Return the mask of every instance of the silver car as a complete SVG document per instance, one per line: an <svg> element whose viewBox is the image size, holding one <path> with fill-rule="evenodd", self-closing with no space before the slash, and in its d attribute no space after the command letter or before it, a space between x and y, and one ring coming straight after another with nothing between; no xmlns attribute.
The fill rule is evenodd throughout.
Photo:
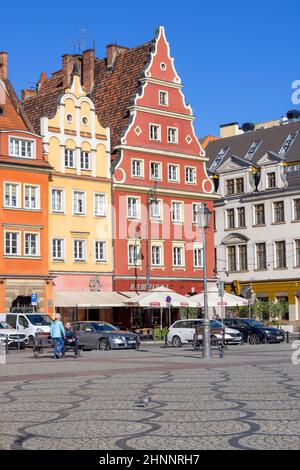
<svg viewBox="0 0 300 470"><path fill-rule="evenodd" d="M140 338L136 333L120 330L108 323L97 321L87 321L83 322L75 322L71 324L74 332L79 334L79 346L84 350L99 349L99 350L122 349L138 349L140 344Z"/></svg>

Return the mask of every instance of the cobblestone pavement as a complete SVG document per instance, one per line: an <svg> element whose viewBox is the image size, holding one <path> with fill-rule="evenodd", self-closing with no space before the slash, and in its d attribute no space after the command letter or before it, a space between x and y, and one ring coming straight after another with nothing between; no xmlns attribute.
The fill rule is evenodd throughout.
<svg viewBox="0 0 300 470"><path fill-rule="evenodd" d="M202 360L199 351L194 351L189 346L177 349L146 345L139 351L99 351L85 352L78 360L71 357L55 361L48 355L34 360L31 351L11 352L7 357L7 365L0 365L0 449L139 449L144 450L195 449L300 449L300 367L291 363L292 344L230 346L223 358L219 358L216 351L212 360ZM137 406L137 401L143 396L151 396L151 401L148 407Z"/></svg>

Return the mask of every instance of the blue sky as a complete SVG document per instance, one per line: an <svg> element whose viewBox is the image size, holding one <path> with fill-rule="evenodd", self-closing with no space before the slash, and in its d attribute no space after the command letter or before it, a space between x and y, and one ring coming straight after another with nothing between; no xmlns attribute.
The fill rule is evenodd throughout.
<svg viewBox="0 0 300 470"><path fill-rule="evenodd" d="M81 30L86 29L86 47L92 47L91 37L95 39L97 57L105 57L105 45L114 42L131 47L151 39L158 24L165 26L176 68L185 86L184 92L197 118L195 124L198 135L213 134L218 135L219 125L229 122L256 122L282 116L288 110L295 107L291 101L291 83L300 78L299 28L300 14L300 2L296 0L253 0L245 2L234 0L212 0L203 2L199 0L152 0L148 2L133 0L108 2L92 0L84 2L64 0L47 2L29 0L5 2L1 6L1 32L0 49L9 52L9 76L17 91L35 84L44 69L48 74L60 68L62 53L73 52L72 40L79 39Z"/></svg>

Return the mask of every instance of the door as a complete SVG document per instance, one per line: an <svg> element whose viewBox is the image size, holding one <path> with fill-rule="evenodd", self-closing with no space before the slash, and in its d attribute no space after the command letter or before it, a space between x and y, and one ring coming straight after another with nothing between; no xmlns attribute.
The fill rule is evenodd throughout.
<svg viewBox="0 0 300 470"><path fill-rule="evenodd" d="M90 348L94 348L96 347L97 339L95 334L93 334L93 330L92 326L88 323L82 323L80 326L80 336L81 342L85 347Z"/></svg>
<svg viewBox="0 0 300 470"><path fill-rule="evenodd" d="M195 328L193 327L193 323L194 322L186 320L188 321L183 321L181 324L181 341L186 343L187 342L192 342L194 338Z"/></svg>
<svg viewBox="0 0 300 470"><path fill-rule="evenodd" d="M25 316L20 314L18 315L17 324L17 328L20 334L24 334L27 336L32 335L30 336L34 336L34 335L30 329L29 326L29 322Z"/></svg>

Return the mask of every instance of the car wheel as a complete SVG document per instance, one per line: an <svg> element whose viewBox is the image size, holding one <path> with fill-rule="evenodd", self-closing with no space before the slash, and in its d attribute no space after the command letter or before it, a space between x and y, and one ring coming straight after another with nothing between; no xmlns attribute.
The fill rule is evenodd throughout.
<svg viewBox="0 0 300 470"><path fill-rule="evenodd" d="M99 341L99 350L106 351L111 349L110 346L109 341L107 339L103 338Z"/></svg>
<svg viewBox="0 0 300 470"><path fill-rule="evenodd" d="M258 335L256 334L251 334L249 337L249 344L254 345L260 344L260 339Z"/></svg>
<svg viewBox="0 0 300 470"><path fill-rule="evenodd" d="M173 347L176 347L177 348L182 346L182 344L181 340L179 336L174 336L172 339L172 343Z"/></svg>
<svg viewBox="0 0 300 470"><path fill-rule="evenodd" d="M28 339L27 345L30 347L33 347L35 344L35 338L33 336L29 336Z"/></svg>

